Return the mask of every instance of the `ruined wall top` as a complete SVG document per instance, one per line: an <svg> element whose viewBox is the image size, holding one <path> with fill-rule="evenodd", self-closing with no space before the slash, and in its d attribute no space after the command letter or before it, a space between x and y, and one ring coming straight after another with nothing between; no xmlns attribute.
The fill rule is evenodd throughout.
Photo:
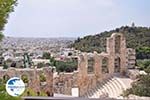
<svg viewBox="0 0 150 100"><path fill-rule="evenodd" d="M114 33L110 36L113 37L118 36L118 35L122 37L125 36L121 33Z"/></svg>

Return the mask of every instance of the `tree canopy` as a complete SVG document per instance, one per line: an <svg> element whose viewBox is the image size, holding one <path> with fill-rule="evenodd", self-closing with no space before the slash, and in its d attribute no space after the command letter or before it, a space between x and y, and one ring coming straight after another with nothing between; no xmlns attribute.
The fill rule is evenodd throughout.
<svg viewBox="0 0 150 100"><path fill-rule="evenodd" d="M6 23L7 23L8 18L10 13L14 11L14 8L17 4L17 0L0 0L0 40L2 40L3 36L2 32Z"/></svg>
<svg viewBox="0 0 150 100"><path fill-rule="evenodd" d="M123 94L125 97L130 95L131 94L138 95L139 96L143 96L150 97L150 83L149 85L150 81L150 74L149 73L146 75L140 75L137 81L132 84L132 88L130 88L125 91L124 92Z"/></svg>
<svg viewBox="0 0 150 100"><path fill-rule="evenodd" d="M139 96L143 96L150 97L150 69L149 65L150 65L148 61L146 64L145 62L145 67L147 68L144 69L147 74L143 75L139 75L136 81L132 83L132 87L128 89L125 91L124 90L123 96L127 97L128 96L131 94L138 95Z"/></svg>
<svg viewBox="0 0 150 100"><path fill-rule="evenodd" d="M45 52L44 51L43 56L42 58L45 59L50 59L51 55L49 52Z"/></svg>
<svg viewBox="0 0 150 100"><path fill-rule="evenodd" d="M132 48L136 49L137 52L136 57L139 59L150 59L150 28L148 27L135 27L123 26L119 28L117 28L113 30L102 32L98 34L93 35L89 35L82 38L78 38L74 43L69 46L69 47L73 47L78 50L80 50L84 52L91 52L96 51L100 53L100 52L105 51L106 51L106 38L110 36L111 36L112 33L118 32L123 33L126 38L127 46L128 48Z"/></svg>
<svg viewBox="0 0 150 100"><path fill-rule="evenodd" d="M10 13L14 11L14 6L18 5L17 4L17 0L0 0L0 42L4 36L2 33L2 32L4 29L5 24L6 24ZM5 89L5 84L6 82L3 83L2 81L0 84L0 100L11 100L9 99L14 100L19 100L21 99L17 97L13 97L9 95L8 95ZM6 65L5 67L7 67Z"/></svg>

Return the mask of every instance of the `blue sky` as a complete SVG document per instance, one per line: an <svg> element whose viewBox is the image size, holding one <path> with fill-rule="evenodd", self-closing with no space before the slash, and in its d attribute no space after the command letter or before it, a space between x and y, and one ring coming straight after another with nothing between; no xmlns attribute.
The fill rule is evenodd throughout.
<svg viewBox="0 0 150 100"><path fill-rule="evenodd" d="M4 31L5 36L22 37L82 37L87 35L99 33L108 30L114 29L123 25L131 25L132 21L133 23L134 21L137 26L150 26L150 0L18 0L18 5L19 6L15 7L15 12L11 13L7 24Z"/></svg>

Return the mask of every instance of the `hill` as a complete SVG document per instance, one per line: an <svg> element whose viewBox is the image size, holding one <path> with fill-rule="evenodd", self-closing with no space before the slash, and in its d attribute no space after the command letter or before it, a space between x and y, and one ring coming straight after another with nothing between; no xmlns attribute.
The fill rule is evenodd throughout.
<svg viewBox="0 0 150 100"><path fill-rule="evenodd" d="M122 27L114 29L115 30L107 31L94 35L89 35L82 38L78 38L73 44L69 45L69 47L72 47L78 50L80 50L86 52L91 52L96 51L100 53L100 52L105 51L106 47L106 38L110 36L111 36L112 33L117 32L123 33L125 35L127 43L127 47L129 48L133 48L136 49L137 53L137 55L136 55L138 59L149 59L150 57L150 28L146 27L136 27L122 26Z"/></svg>

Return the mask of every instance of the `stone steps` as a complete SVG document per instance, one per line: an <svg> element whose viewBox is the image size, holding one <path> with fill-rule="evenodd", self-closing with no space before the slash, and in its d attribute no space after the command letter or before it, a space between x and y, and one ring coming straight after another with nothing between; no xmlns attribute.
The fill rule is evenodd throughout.
<svg viewBox="0 0 150 100"><path fill-rule="evenodd" d="M115 77L112 78L104 81L105 82L99 83L98 83L96 87L93 89L87 92L86 95L82 96L84 97L93 98L98 98L103 95L106 94L104 95L108 96L112 98L116 98L119 97L122 92L125 88L125 86L122 81Z"/></svg>
<svg viewBox="0 0 150 100"><path fill-rule="evenodd" d="M116 93L113 88L114 88L113 84L107 84L107 86L109 89L109 93L108 93L110 98L111 96L112 98L112 94L113 95ZM112 81L113 80L108 81L111 83Z"/></svg>
<svg viewBox="0 0 150 100"><path fill-rule="evenodd" d="M115 79L114 78L111 82L111 84L109 84L113 87L112 91L113 89L113 95L112 93L111 97L117 97L120 93L120 84L119 86Z"/></svg>

